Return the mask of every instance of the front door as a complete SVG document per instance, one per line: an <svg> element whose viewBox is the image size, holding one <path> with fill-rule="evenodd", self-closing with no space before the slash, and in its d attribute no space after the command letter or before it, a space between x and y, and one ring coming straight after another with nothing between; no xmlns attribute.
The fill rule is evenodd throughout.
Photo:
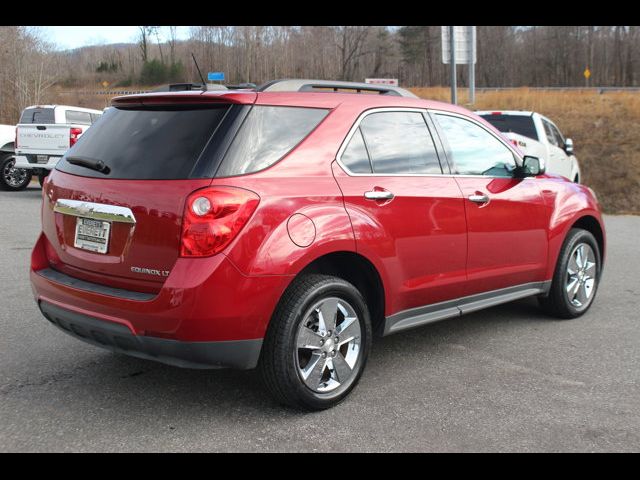
<svg viewBox="0 0 640 480"><path fill-rule="evenodd" d="M355 126L333 166L334 175L344 195L345 206L353 225L357 250L377 263L378 269L383 272L386 292L386 315L421 306L455 298L462 295L465 281L466 243L466 230L463 199L454 178L443 174L432 136L427 126L427 120L421 110L377 110L364 116Z"/></svg>
<svg viewBox="0 0 640 480"><path fill-rule="evenodd" d="M513 151L493 133L479 123L463 116L438 112L434 116L439 126L451 166L464 197L468 236L467 283L465 295L469 295L542 281L546 270L548 245L547 230L550 209L546 207L535 178L514 178L516 165Z"/></svg>

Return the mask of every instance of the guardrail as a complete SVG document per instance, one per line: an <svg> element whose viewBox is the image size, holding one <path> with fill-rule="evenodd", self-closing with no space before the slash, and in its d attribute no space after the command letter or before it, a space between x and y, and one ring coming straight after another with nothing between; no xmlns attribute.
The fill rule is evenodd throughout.
<svg viewBox="0 0 640 480"><path fill-rule="evenodd" d="M603 93L614 92L633 92L640 91L640 87L481 87L476 89L477 92L503 91L518 90L524 89L538 91L578 91Z"/></svg>

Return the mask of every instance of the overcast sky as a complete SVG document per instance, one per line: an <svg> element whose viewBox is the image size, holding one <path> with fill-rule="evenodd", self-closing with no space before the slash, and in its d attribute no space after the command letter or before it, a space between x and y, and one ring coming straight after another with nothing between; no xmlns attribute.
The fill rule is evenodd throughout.
<svg viewBox="0 0 640 480"><path fill-rule="evenodd" d="M139 30L137 26L41 26L39 27L32 27L39 31L44 39L54 44L58 50L71 49L89 45L136 42ZM189 33L189 26L179 26L177 30L178 39L184 39L188 37ZM160 28L161 35L161 39L168 38L169 28L164 26Z"/></svg>

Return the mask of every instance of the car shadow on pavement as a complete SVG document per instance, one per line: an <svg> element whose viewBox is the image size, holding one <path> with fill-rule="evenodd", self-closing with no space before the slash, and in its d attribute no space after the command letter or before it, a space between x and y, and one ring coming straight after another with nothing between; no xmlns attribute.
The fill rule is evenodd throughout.
<svg viewBox="0 0 640 480"><path fill-rule="evenodd" d="M117 408L125 404L128 411L134 415L137 408L146 411L151 407L159 414L177 409L187 414L190 409L211 415L227 415L242 412L249 415L252 410L258 414L267 411L271 414L282 417L304 415L303 412L282 408L267 395L261 383L257 370L243 371L225 369L215 370L183 369L123 355L96 350L84 363L76 363L73 370L63 380L74 383L74 388L82 392L82 402L92 399L94 409ZM411 354L418 355L432 352L431 359L437 361L437 352L433 355L434 347L441 343L463 344L472 337L477 341L489 332L495 336L496 328L518 328L532 323L549 321L548 317L538 310L535 300L528 299L471 314L455 319L436 323L383 338L375 338L369 366L362 379L363 385L367 383L367 371L382 367L374 376L383 375L385 371L397 371L406 365L407 346L411 349ZM353 395L350 402L357 401L358 395Z"/></svg>

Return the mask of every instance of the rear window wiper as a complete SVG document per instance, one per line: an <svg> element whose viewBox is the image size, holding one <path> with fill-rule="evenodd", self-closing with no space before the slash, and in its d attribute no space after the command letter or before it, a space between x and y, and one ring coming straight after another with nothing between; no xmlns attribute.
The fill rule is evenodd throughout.
<svg viewBox="0 0 640 480"><path fill-rule="evenodd" d="M66 161L71 164L81 166L95 170L104 174L109 174L110 168L101 160L97 160L86 157L80 156L67 156Z"/></svg>

